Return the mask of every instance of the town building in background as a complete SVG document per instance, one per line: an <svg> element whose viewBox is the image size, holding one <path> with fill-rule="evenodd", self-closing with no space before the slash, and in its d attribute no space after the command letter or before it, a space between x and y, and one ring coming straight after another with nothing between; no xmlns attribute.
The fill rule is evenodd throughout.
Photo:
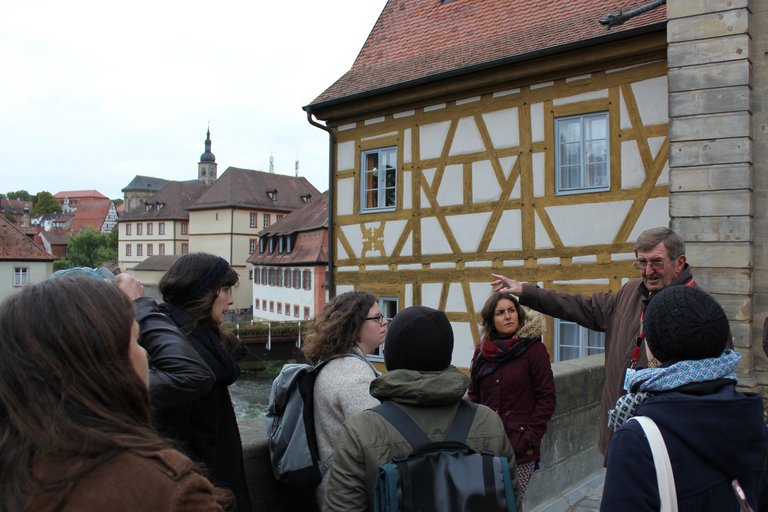
<svg viewBox="0 0 768 512"><path fill-rule="evenodd" d="M46 252L36 244L15 225L0 215L0 299L9 295L24 286L45 280L53 271L53 263L56 258Z"/></svg>
<svg viewBox="0 0 768 512"><path fill-rule="evenodd" d="M328 193L326 192L258 233L258 240L254 239L248 251L253 251L247 261L254 266L249 273L252 277L253 287L253 315L255 319L277 321L312 319L325 305L328 299L326 276L328 264Z"/></svg>

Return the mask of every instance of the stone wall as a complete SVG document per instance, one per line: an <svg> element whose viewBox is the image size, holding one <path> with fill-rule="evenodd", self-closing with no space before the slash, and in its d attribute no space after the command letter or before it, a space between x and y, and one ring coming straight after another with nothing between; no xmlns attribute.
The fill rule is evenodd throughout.
<svg viewBox="0 0 768 512"><path fill-rule="evenodd" d="M716 297L728 314L736 348L744 356L738 373L742 388L764 392L768 381L768 367L761 343L761 328L768 311L768 254L766 250L766 188L768 184L766 173L766 98L767 2L760 0L668 0L667 6L670 165L670 226L686 239L688 260L692 265L696 282Z"/></svg>
<svg viewBox="0 0 768 512"><path fill-rule="evenodd" d="M599 406L604 377L604 359L602 355L552 364L557 394L557 408L543 441L541 470L535 473L530 482L524 503L524 509L528 511L545 508L591 477L602 468L603 459L596 445L598 432ZM241 423L246 467L254 510L276 512L313 512L317 510L312 492L300 492L277 483L272 476L267 448L265 443L262 420Z"/></svg>

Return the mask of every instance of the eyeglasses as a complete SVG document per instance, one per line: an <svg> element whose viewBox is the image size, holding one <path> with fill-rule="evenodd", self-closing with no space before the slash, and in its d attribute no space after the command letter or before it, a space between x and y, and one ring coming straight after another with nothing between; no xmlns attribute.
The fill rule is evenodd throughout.
<svg viewBox="0 0 768 512"><path fill-rule="evenodd" d="M642 259L638 259L633 262L634 268L639 269L645 270L649 265L655 270L661 270L669 263L674 260L665 261L660 259L648 260Z"/></svg>
<svg viewBox="0 0 768 512"><path fill-rule="evenodd" d="M383 320L385 320L385 318L383 314L380 314L375 316L369 317L365 317L364 320L373 320L379 323L382 323Z"/></svg>

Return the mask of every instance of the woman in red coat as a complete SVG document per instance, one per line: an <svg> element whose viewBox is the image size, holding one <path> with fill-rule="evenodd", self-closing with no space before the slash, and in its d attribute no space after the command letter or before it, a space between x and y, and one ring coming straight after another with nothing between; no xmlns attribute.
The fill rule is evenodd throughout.
<svg viewBox="0 0 768 512"><path fill-rule="evenodd" d="M471 368L471 382L468 393L470 400L491 407L502 419L506 432L515 451L521 490L523 494L540 458L540 444L556 406L555 388L549 355L541 340L543 318L537 313L522 308L515 297L509 294L493 293L486 302L481 312L483 333L474 353Z"/></svg>

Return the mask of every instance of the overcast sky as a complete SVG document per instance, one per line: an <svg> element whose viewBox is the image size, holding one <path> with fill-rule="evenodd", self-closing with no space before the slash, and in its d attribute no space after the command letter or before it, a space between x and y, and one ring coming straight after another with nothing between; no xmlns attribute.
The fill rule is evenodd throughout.
<svg viewBox="0 0 768 512"><path fill-rule="evenodd" d="M308 124L303 108L350 68L387 0L264 1L246 0L135 0L126 4L99 0L33 0L4 3L0 24L0 193L24 189L30 192L95 189L111 198L122 197L121 190L138 174L177 180L195 179L209 121L219 176L230 166L268 171L272 154L276 172L294 175L295 160L300 160L300 173L322 192L328 188L328 133Z"/></svg>

